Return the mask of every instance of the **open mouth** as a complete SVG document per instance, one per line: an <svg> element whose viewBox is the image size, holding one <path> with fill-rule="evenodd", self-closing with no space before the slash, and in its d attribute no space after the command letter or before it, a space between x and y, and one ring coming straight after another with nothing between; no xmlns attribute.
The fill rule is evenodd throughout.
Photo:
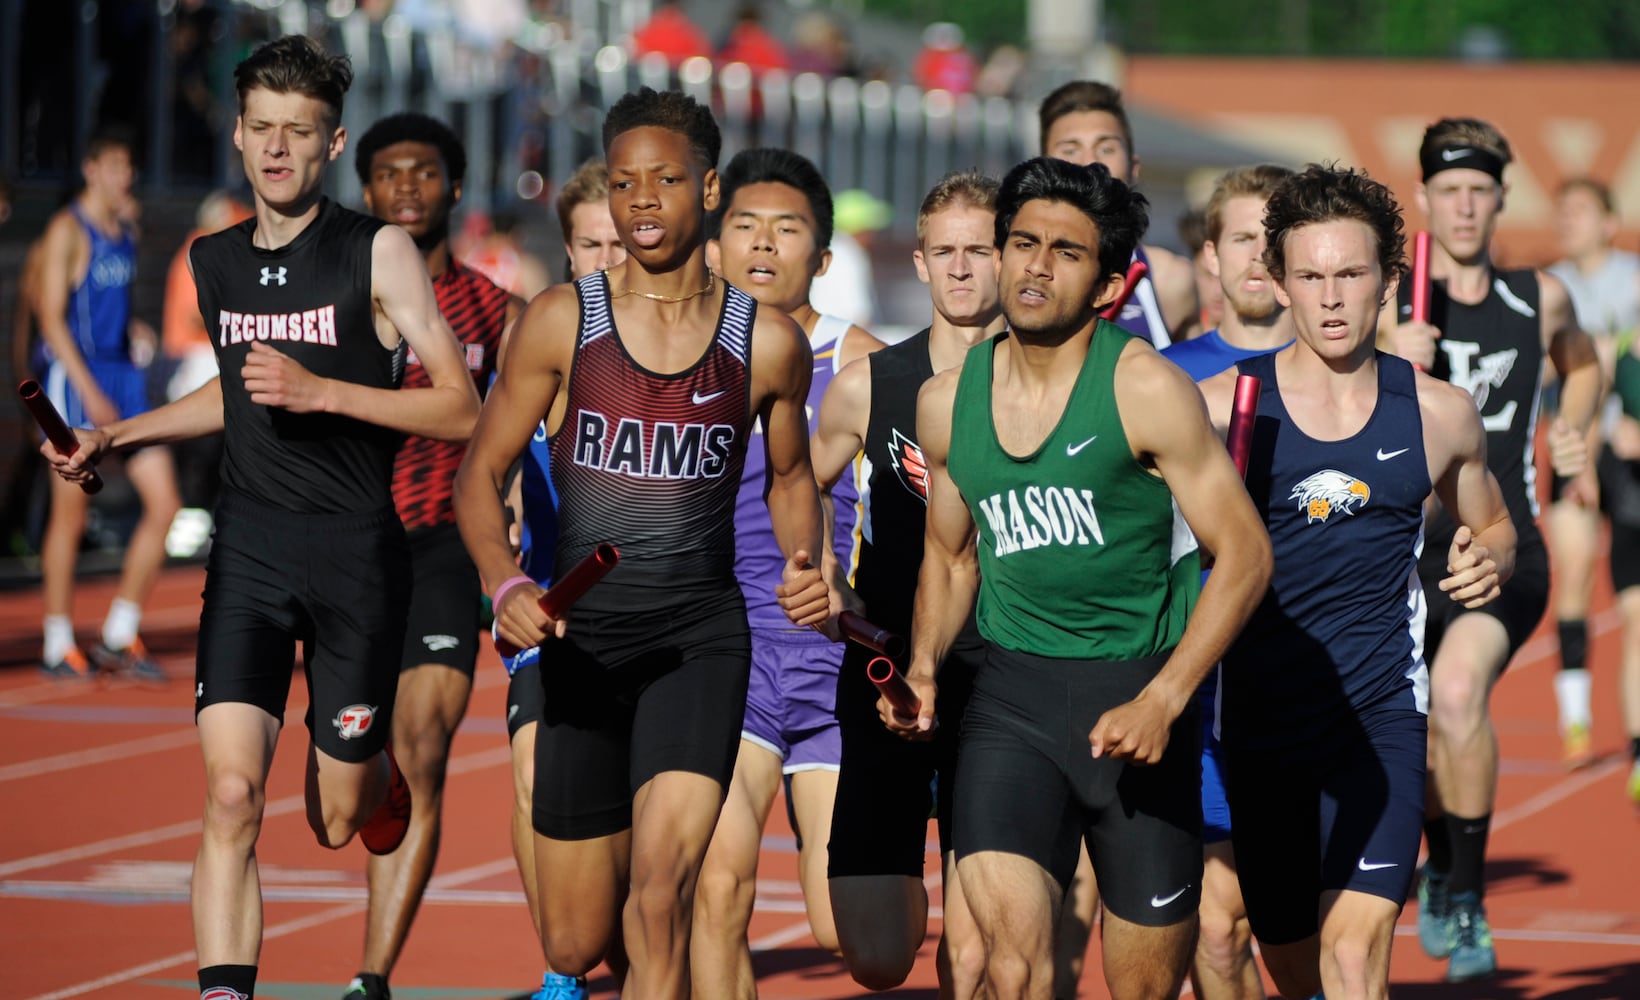
<svg viewBox="0 0 1640 1000"><path fill-rule="evenodd" d="M666 231L663 226L653 222L639 222L632 226L631 231L632 240L637 246L647 249L652 249L658 246L664 239Z"/></svg>

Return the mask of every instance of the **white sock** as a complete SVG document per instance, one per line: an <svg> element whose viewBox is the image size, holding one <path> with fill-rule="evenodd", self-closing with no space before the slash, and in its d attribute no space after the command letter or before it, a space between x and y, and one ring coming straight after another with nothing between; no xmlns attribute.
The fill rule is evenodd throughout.
<svg viewBox="0 0 1640 1000"><path fill-rule="evenodd" d="M1555 674L1554 686L1559 708L1560 727L1563 732L1575 725L1587 727L1591 724L1591 679L1588 669L1561 669Z"/></svg>
<svg viewBox="0 0 1640 1000"><path fill-rule="evenodd" d="M111 603L102 631L102 639L104 646L111 650L118 651L126 649L136 638L141 616L141 608L138 604L122 598L115 598Z"/></svg>
<svg viewBox="0 0 1640 1000"><path fill-rule="evenodd" d="M74 647L75 641L72 622L68 615L46 615L43 622L43 662L52 665L62 662L70 649Z"/></svg>

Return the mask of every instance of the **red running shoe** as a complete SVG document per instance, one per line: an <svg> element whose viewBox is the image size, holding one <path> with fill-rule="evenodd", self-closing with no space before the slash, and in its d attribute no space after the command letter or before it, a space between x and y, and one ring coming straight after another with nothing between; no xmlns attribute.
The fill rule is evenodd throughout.
<svg viewBox="0 0 1640 1000"><path fill-rule="evenodd" d="M359 830L359 836L367 850L376 855L387 855L396 850L406 835L411 812L411 793L390 747L385 747L390 769L390 785L386 798L371 817Z"/></svg>

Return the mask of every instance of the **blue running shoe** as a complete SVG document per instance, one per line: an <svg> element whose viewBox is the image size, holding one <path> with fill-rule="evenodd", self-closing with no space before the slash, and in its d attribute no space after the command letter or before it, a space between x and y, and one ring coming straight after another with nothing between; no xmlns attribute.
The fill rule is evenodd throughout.
<svg viewBox="0 0 1640 1000"><path fill-rule="evenodd" d="M1417 884L1418 915L1417 922L1419 941L1426 954L1433 959L1443 959L1450 955L1453 947L1448 919L1449 903L1445 875L1431 870L1426 864L1420 873Z"/></svg>
<svg viewBox="0 0 1640 1000"><path fill-rule="evenodd" d="M1493 974L1497 968L1495 949L1483 905L1477 893L1463 893L1450 896L1448 922L1451 944L1447 982L1462 982L1482 978Z"/></svg>
<svg viewBox="0 0 1640 1000"><path fill-rule="evenodd" d="M543 975L542 988L530 996L530 1000L586 1000L589 996L584 979L548 972Z"/></svg>

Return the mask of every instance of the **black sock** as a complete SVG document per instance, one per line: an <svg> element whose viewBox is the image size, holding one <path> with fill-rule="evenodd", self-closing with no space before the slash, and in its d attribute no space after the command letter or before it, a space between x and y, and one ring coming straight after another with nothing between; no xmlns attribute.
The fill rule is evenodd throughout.
<svg viewBox="0 0 1640 1000"><path fill-rule="evenodd" d="M365 987L371 996L388 996L388 985L386 976L360 972L355 977L358 982Z"/></svg>
<svg viewBox="0 0 1640 1000"><path fill-rule="evenodd" d="M198 978L202 999L209 989L229 989L247 1000L254 996L254 989L258 966L250 965L219 965L198 969ZM211 1000L226 1000L214 996Z"/></svg>
<svg viewBox="0 0 1640 1000"><path fill-rule="evenodd" d="M1630 749L1631 759L1640 762L1640 736L1630 738Z"/></svg>
<svg viewBox="0 0 1640 1000"><path fill-rule="evenodd" d="M1452 865L1448 882L1448 890L1453 895L1468 893L1483 894L1485 853L1492 814L1471 818L1464 818L1449 814L1446 819L1452 852Z"/></svg>
<svg viewBox="0 0 1640 1000"><path fill-rule="evenodd" d="M1586 669L1587 629L1585 620L1567 620L1558 622L1558 631L1561 656L1561 670Z"/></svg>
<svg viewBox="0 0 1640 1000"><path fill-rule="evenodd" d="M1428 854L1425 867L1428 870L1443 876L1451 872L1452 866L1452 846L1446 824L1446 817L1444 815L1425 819L1423 827L1428 847Z"/></svg>

